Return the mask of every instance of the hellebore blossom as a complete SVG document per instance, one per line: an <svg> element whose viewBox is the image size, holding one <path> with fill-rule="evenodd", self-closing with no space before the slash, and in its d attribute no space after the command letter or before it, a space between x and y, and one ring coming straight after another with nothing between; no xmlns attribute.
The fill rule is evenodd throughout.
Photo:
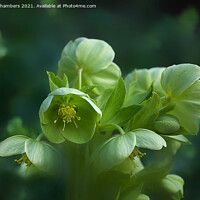
<svg viewBox="0 0 200 200"><path fill-rule="evenodd" d="M144 157L143 156L147 154L139 151L139 148L144 148L154 150L160 150L163 146L166 147L166 143L164 139L160 136L154 132L146 129L137 129L130 132L115 136L106 141L101 147L98 151L99 161L102 166L106 169L110 169L120 164L126 160L128 158L133 160L136 158Z"/></svg>
<svg viewBox="0 0 200 200"><path fill-rule="evenodd" d="M64 48L59 62L59 66L58 75L62 78L65 73L68 76L70 85L76 88L78 84L78 80L79 72L81 72L82 80L82 85L85 86L91 85L95 85L95 89L92 90L94 94L98 95L106 90L114 87L121 74L120 70L118 66L112 62L114 58L115 54L111 46L102 40L82 38L79 38L74 41L70 41Z"/></svg>
<svg viewBox="0 0 200 200"><path fill-rule="evenodd" d="M70 88L58 88L49 94L47 98L43 102L40 108L39 115L42 129L45 135L51 142L56 143L61 143L66 139L72 142L77 143L86 143L92 138L95 131L96 123L100 120L101 116L101 111L86 94L78 90Z"/></svg>
<svg viewBox="0 0 200 200"><path fill-rule="evenodd" d="M17 136L13 136L6 139L0 143L0 156L3 157L12 156L20 154L22 155L20 159L15 159L16 162L21 165L26 164L26 167L34 166L48 173L52 174L56 174L58 167L60 167L59 162L58 155L55 149L50 145L44 142L36 140L33 139L22 135L15 135Z"/></svg>

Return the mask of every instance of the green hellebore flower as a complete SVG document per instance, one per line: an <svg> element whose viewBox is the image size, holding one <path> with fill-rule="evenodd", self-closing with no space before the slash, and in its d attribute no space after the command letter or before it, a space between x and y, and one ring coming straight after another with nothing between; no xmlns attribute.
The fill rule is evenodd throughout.
<svg viewBox="0 0 200 200"><path fill-rule="evenodd" d="M109 140L104 143L98 151L99 160L104 169L110 169L118 165L123 162L128 158L133 159L141 157L145 155L145 153L141 153L138 148L145 148L153 150L160 150L163 146L166 147L166 143L164 139L160 136L154 132L146 129L137 129L130 132L110 138Z"/></svg>
<svg viewBox="0 0 200 200"><path fill-rule="evenodd" d="M200 67L196 65L192 64L180 64L178 65L174 65L167 68L163 71L161 78L161 84L166 96L167 96L167 100L171 103L175 104L175 107L169 114L173 115L178 118L180 124L185 130L187 134L197 134L198 130L198 127L194 120L200 118L200 79L199 81L200 75Z"/></svg>
<svg viewBox="0 0 200 200"><path fill-rule="evenodd" d="M59 67L58 74L61 78L65 74L68 76L70 85L72 87L76 87L78 84L78 74L80 69L82 72L82 86L94 85L97 87L91 91L98 95L103 91L109 88L113 88L118 80L121 74L120 70L118 66L112 62L115 54L113 50L110 45L105 42L101 40L83 38L79 38L74 41L70 41L64 48L59 63Z"/></svg>
<svg viewBox="0 0 200 200"><path fill-rule="evenodd" d="M47 98L43 102L40 108L39 114L40 118L41 126L44 133L48 140L54 143L60 143L67 139L72 142L77 143L85 143L89 141L93 137L95 130L96 122L100 120L101 116L101 111L90 99L86 94L78 90L70 88L58 88L49 94Z"/></svg>
<svg viewBox="0 0 200 200"><path fill-rule="evenodd" d="M55 149L50 145L44 142L35 140L25 136L21 135L15 135L17 136L13 136L6 139L0 143L0 156L3 157L11 156L15 155L22 154L21 158L17 160L18 159L14 160L19 164L21 165L26 164L26 167L34 166L48 173L52 174L56 174L57 170L58 172L58 167L60 167L60 163L58 159L58 155Z"/></svg>

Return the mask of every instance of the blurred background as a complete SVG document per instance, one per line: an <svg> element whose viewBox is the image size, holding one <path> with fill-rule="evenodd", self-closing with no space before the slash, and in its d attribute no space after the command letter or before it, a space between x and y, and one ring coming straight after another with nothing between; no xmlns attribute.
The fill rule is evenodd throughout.
<svg viewBox="0 0 200 200"><path fill-rule="evenodd" d="M145 68L169 66L173 64L186 63L200 64L200 6L196 3L192 1L182 1L176 4L174 1L143 0L121 1L102 0L101 2L88 2L88 4L96 4L97 7L93 9L0 9L0 89L1 93L0 98L0 141L11 135L15 134L16 130L13 130L13 124L17 124L18 130L26 132L28 130L37 134L41 131L39 124L38 111L41 103L49 92L46 70L56 73L57 69L57 63L60 57L62 49L69 40L82 36L104 40L112 46L116 54L115 61L120 67L124 76L135 68ZM62 180L49 177L43 177L27 180L22 179L17 173L13 173L17 165L12 158L0 158L0 199L5 200L35 200L46 199L63 200L65 195L65 185ZM189 138L194 145L184 146L178 152L175 158L175 165L172 171L183 177L185 181L185 200L200 200L200 174L198 173L200 168L200 144L200 136L196 136ZM85 4L81 0L77 1L42 0L44 1L28 1L30 2L49 3ZM0 1L0 4L8 4L12 1ZM27 2L18 0L17 4ZM23 121L15 117L20 117Z"/></svg>

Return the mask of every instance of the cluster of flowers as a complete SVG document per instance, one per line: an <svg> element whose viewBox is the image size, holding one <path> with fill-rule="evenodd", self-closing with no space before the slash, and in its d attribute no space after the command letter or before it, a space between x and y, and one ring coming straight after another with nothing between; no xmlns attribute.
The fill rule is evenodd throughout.
<svg viewBox="0 0 200 200"><path fill-rule="evenodd" d="M70 41L63 50L59 63L57 75L48 71L49 83L51 92L41 105L39 112L42 134L35 139L20 135L9 137L0 143L0 157L22 154L22 158L15 161L28 167L36 167L44 171L55 174L58 170L59 157L56 149L51 146L56 143L66 144L65 149L73 160L74 152L69 148L72 143L78 145L84 144L87 151L77 154L84 157L82 169L87 176L88 181L95 182L93 178L88 178L92 174L96 178L108 172L126 175L126 179L119 177L117 189L114 193L114 199L149 199L148 195L140 194L144 192L155 194L158 189L165 196L161 199L181 199L183 195L183 179L176 175L169 174L171 159L181 145L189 143L188 139L183 135L196 135L198 131L196 120L200 118L200 67L192 64L183 64L167 67L135 70L126 76L124 81L121 76L120 68L113 62L115 54L113 50L106 42L94 39L79 38L74 41ZM161 154L162 160L152 161L152 165L144 167L140 159L147 154L141 152L140 148L155 150ZM51 144L40 140L45 137ZM112 177L117 176L113 173ZM73 164L70 169L73 170Z"/></svg>

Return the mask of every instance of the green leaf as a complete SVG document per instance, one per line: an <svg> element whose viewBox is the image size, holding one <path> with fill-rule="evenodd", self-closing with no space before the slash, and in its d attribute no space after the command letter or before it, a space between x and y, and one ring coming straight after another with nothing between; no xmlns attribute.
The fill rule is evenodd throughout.
<svg viewBox="0 0 200 200"><path fill-rule="evenodd" d="M24 153L25 151L25 143L28 138L28 137L21 135L15 135L17 136L13 136L6 139L0 143L0 156L4 157L9 156L20 154Z"/></svg>
<svg viewBox="0 0 200 200"><path fill-rule="evenodd" d="M132 106L125 107L121 109L120 110L111 120L110 123L112 123L117 124L121 126L123 125L131 119L142 107L139 105L130 105Z"/></svg>
<svg viewBox="0 0 200 200"><path fill-rule="evenodd" d="M106 142L104 146L101 149L99 155L101 163L106 169L110 169L115 166L119 164L125 160L127 158L128 158L134 149L136 142L135 136L134 134L130 132L131 133L126 133L126 134L114 137L113 138L113 139L108 142Z"/></svg>
<svg viewBox="0 0 200 200"><path fill-rule="evenodd" d="M102 117L101 124L104 124L109 122L115 115L120 109L123 103L125 97L126 89L122 78L120 78L116 87L109 98L106 104L102 114L103 115Z"/></svg>
<svg viewBox="0 0 200 200"><path fill-rule="evenodd" d="M49 79L49 83L51 92L59 88L64 87L69 87L68 84L68 79L65 73L63 76L63 79L62 79L58 76L54 76L56 75L52 72L47 72Z"/></svg>
<svg viewBox="0 0 200 200"><path fill-rule="evenodd" d="M56 174L59 172L60 164L59 157L57 153L53 147L46 143L31 139L28 139L25 143L25 149L27 156L29 159L33 164L34 165L40 169L51 174Z"/></svg>
<svg viewBox="0 0 200 200"><path fill-rule="evenodd" d="M132 131L132 132L136 137L136 145L137 147L149 149L154 150L160 150L163 146L166 147L167 145L164 139L160 136L154 132L146 129L137 129Z"/></svg>
<svg viewBox="0 0 200 200"><path fill-rule="evenodd" d="M163 71L161 78L161 83L162 87L168 96L174 98L178 96L193 84L200 76L200 67L196 65L190 64L180 64L178 65L174 65L167 68Z"/></svg>
<svg viewBox="0 0 200 200"><path fill-rule="evenodd" d="M132 130L138 128L149 128L153 123L157 117L159 113L160 105L160 100L159 96L155 93L153 91L153 96L143 104L143 108L139 111L136 114L133 119L132 124L130 130Z"/></svg>
<svg viewBox="0 0 200 200"><path fill-rule="evenodd" d="M90 73L95 73L104 69L109 66L112 62L114 58L114 54L115 56L113 49L105 42L101 40L91 39L87 39L89 40L85 40L78 45L76 51L76 55L77 61L79 68L83 68L85 70Z"/></svg>

